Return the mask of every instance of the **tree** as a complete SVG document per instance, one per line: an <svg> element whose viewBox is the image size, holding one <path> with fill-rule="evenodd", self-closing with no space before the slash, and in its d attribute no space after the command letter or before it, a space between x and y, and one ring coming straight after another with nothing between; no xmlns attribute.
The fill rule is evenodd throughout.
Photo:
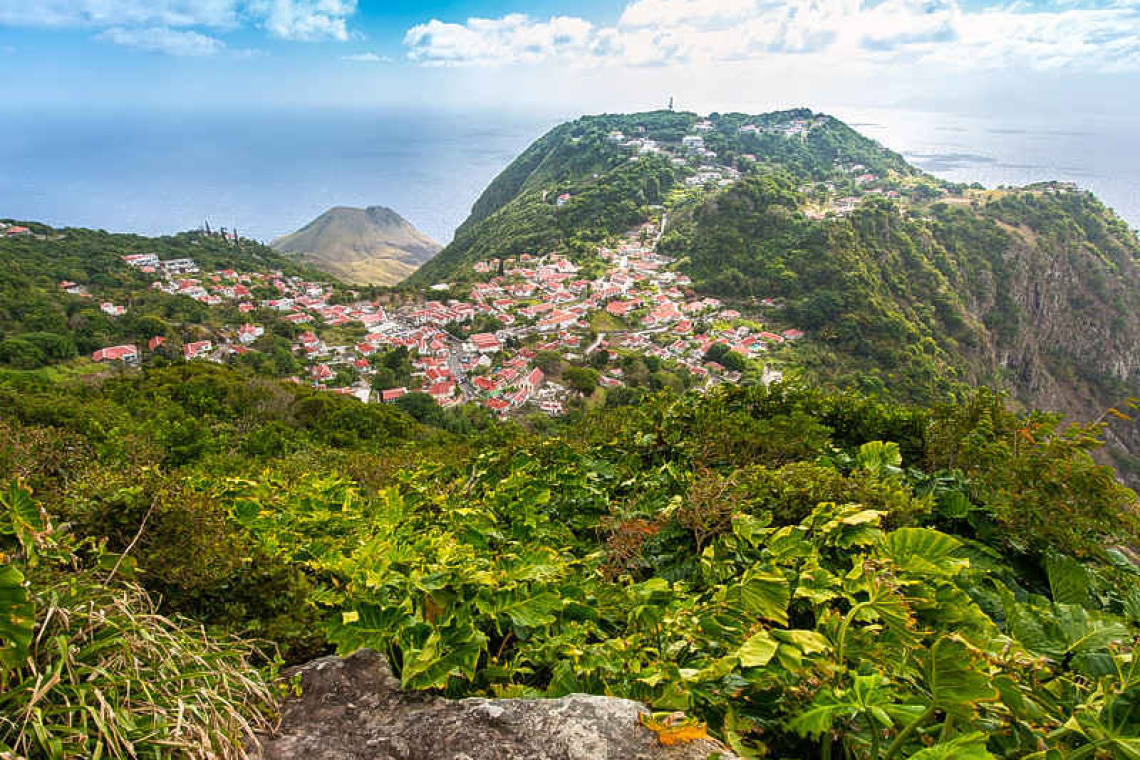
<svg viewBox="0 0 1140 760"><path fill-rule="evenodd" d="M731 371L743 371L746 366L744 359L738 352L734 351L727 345L720 343L714 343L709 348L703 357L706 362L713 362L717 363Z"/></svg>
<svg viewBox="0 0 1140 760"><path fill-rule="evenodd" d="M537 353L533 363L546 374L555 374L561 367L562 360L560 354L554 351L546 350Z"/></svg>
<svg viewBox="0 0 1140 760"><path fill-rule="evenodd" d="M563 378L571 389L584 396L591 394L597 386L599 375L597 371L592 369L580 367L569 367L563 374Z"/></svg>
<svg viewBox="0 0 1140 760"><path fill-rule="evenodd" d="M440 407L430 395L420 392L412 392L401 397L395 401L395 406L421 423L437 425L441 422L442 418Z"/></svg>
<svg viewBox="0 0 1140 760"><path fill-rule="evenodd" d="M46 362L43 352L32 342L19 338L10 338L0 342L0 362L10 365L19 369L34 369L41 366Z"/></svg>

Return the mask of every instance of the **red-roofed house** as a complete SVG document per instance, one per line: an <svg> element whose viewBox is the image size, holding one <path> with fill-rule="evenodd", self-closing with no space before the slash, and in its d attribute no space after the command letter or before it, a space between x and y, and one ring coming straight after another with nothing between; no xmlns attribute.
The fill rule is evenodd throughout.
<svg viewBox="0 0 1140 760"><path fill-rule="evenodd" d="M406 388L401 387L399 388L389 389L381 391L381 400L385 403L390 403L407 394Z"/></svg>
<svg viewBox="0 0 1140 760"><path fill-rule="evenodd" d="M183 352L185 359L190 360L202 357L208 354L212 349L212 341L201 341L184 344L183 348Z"/></svg>
<svg viewBox="0 0 1140 760"><path fill-rule="evenodd" d="M470 341L474 346L477 352L482 353L493 353L500 350L501 346L499 340L494 334L488 333L483 333L470 336Z"/></svg>
<svg viewBox="0 0 1140 760"><path fill-rule="evenodd" d="M541 369L535 368L527 374L522 383L522 387L529 394L537 390L545 382L545 376Z"/></svg>
<svg viewBox="0 0 1140 760"><path fill-rule="evenodd" d="M441 381L430 386L428 392L438 403L443 404L453 395L456 386L454 382L447 381Z"/></svg>
<svg viewBox="0 0 1140 760"><path fill-rule="evenodd" d="M148 345L148 349L152 352L165 343L166 339L164 336L155 336L149 340Z"/></svg>
<svg viewBox="0 0 1140 760"><path fill-rule="evenodd" d="M238 337L240 342L244 344L252 343L264 334L264 329L261 325L243 324L238 328Z"/></svg>
<svg viewBox="0 0 1140 760"><path fill-rule="evenodd" d="M640 306L640 303L636 301L613 301L606 305L606 311L613 316L621 317L625 316Z"/></svg>
<svg viewBox="0 0 1140 760"><path fill-rule="evenodd" d="M136 346L132 345L119 345L121 346L109 347L98 350L93 353L92 358L95 362L116 361L122 361L129 364L137 362L139 358L138 350Z"/></svg>
<svg viewBox="0 0 1140 760"><path fill-rule="evenodd" d="M505 415L510 408L510 403L505 400L495 398L497 399L490 399L484 402L484 406L485 406L492 411L500 415Z"/></svg>

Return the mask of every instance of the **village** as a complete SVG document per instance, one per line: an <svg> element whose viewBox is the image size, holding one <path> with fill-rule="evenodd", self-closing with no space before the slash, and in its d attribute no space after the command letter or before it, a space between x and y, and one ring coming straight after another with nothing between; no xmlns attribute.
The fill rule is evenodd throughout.
<svg viewBox="0 0 1140 760"><path fill-rule="evenodd" d="M657 253L658 225L649 223L631 232L614 247L599 247L591 278L563 254L529 255L478 262L473 266L476 280L464 294L444 282L429 290L448 294L440 300L417 299L400 304L351 299L355 292L338 293L338 286L287 276L280 272L201 271L192 259L161 260L153 254L122 255L123 264L153 279L151 289L250 316L249 321L216 330L213 339L183 342L181 358L222 363L252 351L266 330L256 317L271 314L299 329L291 347L305 371L289 379L371 403L390 403L418 390L443 407L475 402L498 416L521 412L564 413L571 398L582 394L544 372L539 360L554 353L565 361L598 366L597 383L604 391L626 385L620 357L634 354L689 375L685 386L699 389L742 380L742 366L752 363L765 383L779 378L780 372L763 366L764 354L804 335L796 329L770 332L714 299L694 295L689 277L673 270L673 261ZM412 366L410 383L376 388L374 358L394 349L404 349ZM93 353L93 361L137 365L160 349L168 339L158 335L143 345L109 346ZM724 364L708 359L717 343L740 358ZM122 315L128 307L104 301L99 308L110 316ZM78 297L95 297L74 283L65 281L59 287ZM329 333L345 334L345 327L359 335L357 340L337 342ZM484 332L469 333L473 324L489 326ZM778 303L767 299L765 306L778 309ZM348 375L352 383L336 382Z"/></svg>
<svg viewBox="0 0 1140 760"><path fill-rule="evenodd" d="M628 232L618 243L597 248L596 260L576 263L560 253L530 254L479 261L472 266L475 282L460 286L440 282L412 301L361 300L339 286L287 276L280 272L201 271L192 259L159 260L154 254L123 255L124 264L154 278L151 288L213 307L235 308L250 321L216 330L213 339L188 341L180 347L183 359L225 362L252 351L266 330L255 318L266 311L297 328L291 347L304 371L288 379L371 403L392 403L415 391L427 395L443 408L474 403L499 416L539 412L557 417L593 390L569 385L559 370L570 365L589 367L603 394L631 383L622 361L634 355L683 379L683 386L700 391L721 383L772 382L782 377L781 362L767 361L774 351L805 336L798 328L770 330L760 321L693 292L691 280L656 249L669 215L655 206L654 220ZM739 169L721 164L705 142L714 125L700 120L678 145L661 145L646 136L610 132L607 140L632 154L631 161L656 153L687 169L686 186L707 189L723 188L741 179ZM860 163L836 164L858 194L842 198L835 183L801 187L823 201L804 210L810 218L850 214L868 196L900 197ZM764 126L744 124L738 132L801 140L827 121L822 117ZM138 345L106 347L93 355L94 361L138 364L146 355ZM411 364L403 383L387 385L381 361L396 348ZM765 315L779 315L780 300L768 298L759 303ZM125 306L104 301L100 310L112 317L124 314ZM79 286L65 281L60 286L74 295L92 297ZM165 337L153 337L144 348L152 354L164 344ZM573 198L565 193L552 200L561 207Z"/></svg>

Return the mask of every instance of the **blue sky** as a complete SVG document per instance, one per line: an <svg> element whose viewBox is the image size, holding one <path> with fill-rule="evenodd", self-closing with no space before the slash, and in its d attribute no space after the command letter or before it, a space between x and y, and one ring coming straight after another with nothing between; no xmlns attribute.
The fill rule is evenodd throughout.
<svg viewBox="0 0 1140 760"><path fill-rule="evenodd" d="M412 2L405 0L0 0L0 82L7 102L68 108L153 106L476 107L558 111L633 110L661 105L670 94L694 110L747 110L786 105L849 105L971 108L1012 107L1046 112L1084 108L1131 111L1140 107L1130 94L1140 83L1140 0L591 0L443 0Z"/></svg>

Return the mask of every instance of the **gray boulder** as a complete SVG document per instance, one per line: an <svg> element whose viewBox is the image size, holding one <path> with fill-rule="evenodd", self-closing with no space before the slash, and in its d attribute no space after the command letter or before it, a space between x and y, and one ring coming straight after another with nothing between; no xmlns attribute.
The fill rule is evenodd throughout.
<svg viewBox="0 0 1140 760"><path fill-rule="evenodd" d="M660 746L654 733L640 725L637 717L648 709L631 700L575 694L558 699L480 699L450 700L422 693L402 691L384 657L371 650L361 650L346 658L326 657L300 667L302 693L284 704L281 725L275 735L259 737L261 746L250 755L258 760L674 760L740 760L721 745L709 739L668 747Z"/></svg>

